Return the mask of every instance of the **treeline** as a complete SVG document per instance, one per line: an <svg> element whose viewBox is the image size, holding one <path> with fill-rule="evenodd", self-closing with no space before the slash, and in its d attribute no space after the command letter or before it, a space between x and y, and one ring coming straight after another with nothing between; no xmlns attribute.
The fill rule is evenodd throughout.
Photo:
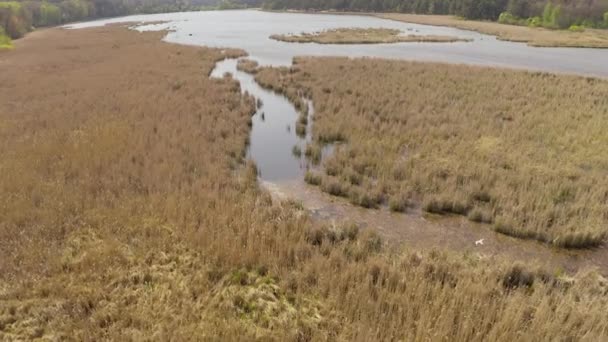
<svg viewBox="0 0 608 342"><path fill-rule="evenodd" d="M448 14L460 16L469 19L498 20L501 14L508 13L515 21L524 18L524 22L518 21L511 22L516 24L526 23L526 18L535 18L540 27L542 23L537 21L544 19L548 5L550 9L550 15L554 15L556 27L568 27L572 25L582 25L590 27L602 26L608 24L608 0L554 0L551 4L545 0L266 0L263 8L275 10L289 9L306 10L368 11L373 12L395 12L425 14Z"/></svg>
<svg viewBox="0 0 608 342"><path fill-rule="evenodd" d="M228 0L47 0L41 1L34 0L30 1L20 1L0 2L0 36L3 32L13 39L21 37L26 33L37 27L58 25L71 22L95 18L112 17L140 13L151 13L172 12L203 9L224 9L245 7L251 4L255 4L255 0L236 1Z"/></svg>
<svg viewBox="0 0 608 342"><path fill-rule="evenodd" d="M531 2L528 0L510 0L506 9L499 17L500 22L508 24L535 26L541 26L554 29L561 28L569 28L573 29L585 27L597 27L608 28L608 0L603 0L571 1L565 0L542 3L543 2Z"/></svg>

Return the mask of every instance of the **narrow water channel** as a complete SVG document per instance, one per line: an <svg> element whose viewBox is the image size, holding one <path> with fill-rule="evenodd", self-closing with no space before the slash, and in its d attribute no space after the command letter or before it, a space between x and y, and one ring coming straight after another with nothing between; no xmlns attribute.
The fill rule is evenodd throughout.
<svg viewBox="0 0 608 342"><path fill-rule="evenodd" d="M248 156L256 162L260 177L264 181L275 182L288 180L301 179L308 168L312 166L304 156L306 144L311 141L312 116L314 109L311 101L307 101L309 109L306 135L302 137L298 136L295 127L300 114L287 98L280 94L264 89L257 83L252 75L237 69L238 59L227 59L217 63L210 76L214 78L221 78L228 73L240 83L241 92L253 95L260 104L252 119L252 126ZM294 145L302 152L300 154L294 153Z"/></svg>
<svg viewBox="0 0 608 342"><path fill-rule="evenodd" d="M426 248L441 247L485 257L501 255L513 260L528 262L532 260L551 269L565 270L572 273L584 268L596 268L602 273L608 275L608 248L600 248L591 250L573 251L556 249L533 241L527 241L501 235L479 224L474 224L462 217L428 218L420 211L404 214L392 213L387 209L372 210L356 207L346 202L323 193L316 188L306 185L303 180L306 169L317 167L309 162L304 155L306 144L312 142L312 131L314 108L312 101L308 100L308 122L306 136L300 137L296 134L295 126L300 114L287 98L282 95L263 88L256 82L254 76L237 69L238 59L227 59L217 63L210 76L214 78L223 78L228 73L239 82L242 93L253 95L261 103L253 117L248 157L254 160L258 166L261 184L276 198L296 200L309 210L312 217L327 222L336 222L343 221L354 222L363 227L372 227L389 241L402 244ZM323 156L330 155L333 148L329 146L323 149ZM298 146L303 153L298 156L293 153L293 146ZM479 247L474 242L481 239L485 243Z"/></svg>

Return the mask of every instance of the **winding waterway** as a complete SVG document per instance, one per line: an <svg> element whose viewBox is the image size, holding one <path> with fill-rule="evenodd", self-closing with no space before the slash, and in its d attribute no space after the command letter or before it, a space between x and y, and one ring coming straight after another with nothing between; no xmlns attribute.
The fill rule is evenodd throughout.
<svg viewBox="0 0 608 342"><path fill-rule="evenodd" d="M373 57L497 66L555 72L608 77L608 49L554 48L544 48L530 47L523 43L500 41L493 36L453 28L413 24L366 16L318 14L274 13L253 10L236 10L139 15L94 21L69 26L79 28L122 22L156 22L163 21L167 23L139 26L139 30L170 29L165 41L183 44L216 47L240 48L248 52L251 58L263 65L290 65L293 57L303 55L326 56ZM472 42L443 43L415 43L352 45L295 44L276 41L269 38L270 34L282 34L308 32L341 27L381 27L398 29L405 33L424 35L445 35L472 39Z"/></svg>
<svg viewBox="0 0 608 342"><path fill-rule="evenodd" d="M411 24L364 16L316 14L273 13L249 10L245 11L196 12L133 16L77 24L70 27L79 28L122 22L165 22L136 26L137 30L170 30L164 40L181 44L245 49L251 58L262 65L290 65L294 56L306 55L321 56L378 57L385 58L494 66L601 77L608 77L608 49L538 48L519 43L500 41L492 36L451 28ZM574 271L587 266L596 266L608 274L608 250L604 247L594 250L573 252L553 249L535 242L518 240L497 234L484 227L460 218L440 220L428 220L418 211L407 215L390 213L386 210L369 210L353 207L303 184L302 177L309 165L304 157L294 155L293 148L297 145L303 152L310 137L311 120L305 137L298 137L294 129L299 114L291 103L283 96L262 88L250 74L237 70L237 59L228 59L217 63L210 77L222 77L229 72L240 84L242 90L262 101L252 120L249 155L258 166L262 183L277 197L295 198L311 211L313 216L326 220L353 220L364 226L372 226L391 240L415 244L419 247L443 247L463 251L479 252L486 256L499 254L524 261L533 259L550 266ZM308 32L339 27L385 27L422 35L445 35L471 39L471 42L446 43L411 43L360 45L330 45L285 43L268 39L271 34ZM482 247L477 247L473 242L481 238L487 243ZM309 102L309 113L313 112L314 106Z"/></svg>
<svg viewBox="0 0 608 342"><path fill-rule="evenodd" d="M307 136L299 137L296 133L295 124L299 114L293 105L283 96L262 88L250 74L237 70L238 59L227 59L217 63L210 76L216 78L222 78L227 73L240 82L241 92L253 95L261 105L258 108L252 119L252 126L249 149L249 158L255 160L261 179L274 182L289 179L300 179L309 166L307 159L302 156L292 153L295 145L303 152L305 149L306 141L310 139L310 129L307 129ZM310 105L309 115L312 115L312 105Z"/></svg>
<svg viewBox="0 0 608 342"><path fill-rule="evenodd" d="M249 54L248 58L256 61L261 65L286 66L291 64L294 56L312 55L319 56L378 57L384 58L482 65L596 76L608 78L608 49L543 48L531 47L521 43L501 41L492 36L454 28L405 23L368 16L263 12L255 10L234 10L140 15L94 21L71 25L70 28L82 28L122 22L139 22L144 24L134 27L138 30L168 30L166 41L180 44L244 49ZM300 179L307 166L304 159L293 156L292 149L297 144L303 151L305 143L295 134L295 124L298 114L290 103L283 97L263 89L256 84L252 76L236 70L236 60L219 62L211 76L220 77L226 72L231 73L240 83L243 90L262 100L263 106L254 117L251 138L250 155L257 163L263 180L276 182ZM399 29L405 34L453 36L473 40L469 42L441 43L413 43L350 45L298 44L281 42L270 39L269 35L317 31L341 27L381 27Z"/></svg>

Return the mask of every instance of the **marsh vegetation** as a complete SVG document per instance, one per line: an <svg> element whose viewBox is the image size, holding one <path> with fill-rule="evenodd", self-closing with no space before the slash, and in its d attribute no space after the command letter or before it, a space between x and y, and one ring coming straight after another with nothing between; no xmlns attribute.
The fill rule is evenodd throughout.
<svg viewBox="0 0 608 342"><path fill-rule="evenodd" d="M469 41L466 39L448 36L426 35L402 35L400 30L384 28L336 28L312 33L290 34L271 35L270 38L279 41L297 43L341 44L379 44L409 42L446 42Z"/></svg>
<svg viewBox="0 0 608 342"><path fill-rule="evenodd" d="M608 25L608 2L601 0L492 0L481 1L459 0L423 0L411 1L397 0L359 1L353 0L320 2L307 0L265 0L262 8L276 10L286 10L342 12L359 13L380 13L379 15L412 22L435 25L443 25L471 29L490 34L500 33L503 39L525 41L538 46L603 47L608 47L606 40Z"/></svg>
<svg viewBox="0 0 608 342"><path fill-rule="evenodd" d="M245 158L255 100L240 93L239 84L230 77L206 79L218 59L242 56L242 51L188 47L160 42L163 33L136 33L117 26L83 30L51 30L24 38L17 49L1 54L4 69L0 76L0 259L0 340L62 339L85 340L199 339L305 341L328 340L430 340L440 336L452 340L473 341L527 339L605 340L608 329L608 281L596 272L586 270L574 275L498 259L436 251L420 251L388 248L372 229L360 230L356 225L313 222L297 203L274 201L258 187L255 163ZM449 69L395 63L394 67L407 67L414 87L432 82L437 71L449 81ZM333 59L325 61L332 78L335 63L345 64L344 77L356 76L355 66L377 72L368 61L347 62ZM322 123L333 109L311 90L321 106L318 128L331 132L335 127ZM301 63L297 66L310 73L307 77L294 70L290 77L322 80L314 67ZM469 69L456 74L485 80L481 70ZM384 115L377 114L377 127L357 118L362 129L382 127ZM352 130L342 130L349 150L354 150ZM343 101L355 102L356 88L344 90ZM451 130L445 125L435 136L441 143ZM327 83L327 99L340 88L338 83ZM368 144L383 143L391 154L391 140L373 139ZM602 121L590 110L589 125ZM573 92L581 80L567 78ZM344 184L338 176L331 176L332 183ZM355 153L355 162L368 155ZM372 179L365 173L362 185ZM594 83L600 93L603 83ZM380 65L392 72L391 64ZM410 102L411 110L422 110Z"/></svg>
<svg viewBox="0 0 608 342"><path fill-rule="evenodd" d="M586 247L599 245L605 239L607 218L605 208L608 203L606 176L608 155L603 147L606 143L608 101L604 95L608 90L608 82L596 79L464 66L454 66L370 59L320 58L297 58L292 68L264 68L258 72L256 80L295 99L295 93L310 97L315 102L314 143L320 146L329 143L342 142L323 163L324 176L307 177L328 193L349 198L351 202L366 207L388 206L400 212L413 201L430 213L466 215L473 221L486 223L500 233L545 242L564 247Z"/></svg>
<svg viewBox="0 0 608 342"><path fill-rule="evenodd" d="M258 66L259 66L257 62L253 60L245 58L242 58L238 60L237 65L237 70L249 73L250 74L255 74L257 71ZM257 104L258 108L262 106L262 102L258 98L258 102Z"/></svg>
<svg viewBox="0 0 608 342"><path fill-rule="evenodd" d="M608 48L608 29L596 29L592 28L567 30L554 30L533 26L525 26L509 25L497 22L466 20L452 16L440 15L427 15L394 13L376 14L375 15L382 18L426 25L448 26L466 30L471 30L486 34L493 35L502 40L527 43L528 45L538 47L564 47L597 48Z"/></svg>

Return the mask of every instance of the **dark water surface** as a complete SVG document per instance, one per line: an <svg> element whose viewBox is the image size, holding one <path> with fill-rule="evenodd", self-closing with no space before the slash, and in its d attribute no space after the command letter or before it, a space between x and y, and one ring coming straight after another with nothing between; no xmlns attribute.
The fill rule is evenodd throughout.
<svg viewBox="0 0 608 342"><path fill-rule="evenodd" d="M225 73L229 73L240 83L242 92L251 94L262 103L253 117L251 134L250 138L249 155L257 164L261 179L268 181L277 181L289 179L301 179L307 167L307 161L302 157L293 155L293 147L297 145L304 153L306 141L310 139L310 130L307 130L308 136L300 138L296 135L295 124L299 116L294 106L283 96L264 89L256 83L252 75L237 70L237 59L228 59L217 63L210 77L222 78Z"/></svg>

